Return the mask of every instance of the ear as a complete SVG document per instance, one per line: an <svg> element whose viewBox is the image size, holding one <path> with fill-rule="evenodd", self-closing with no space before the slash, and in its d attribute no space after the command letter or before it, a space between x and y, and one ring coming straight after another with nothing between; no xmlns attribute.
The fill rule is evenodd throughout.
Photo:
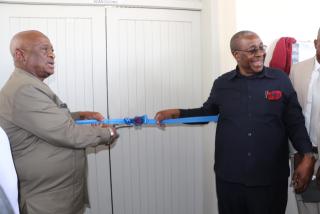
<svg viewBox="0 0 320 214"><path fill-rule="evenodd" d="M236 61L238 61L240 57L240 55L238 51L233 51L232 54Z"/></svg>
<svg viewBox="0 0 320 214"><path fill-rule="evenodd" d="M316 38L314 41L314 45L315 49L317 49L317 45L318 41Z"/></svg>
<svg viewBox="0 0 320 214"><path fill-rule="evenodd" d="M16 49L14 53L14 57L16 60L21 62L25 62L25 52L21 49Z"/></svg>

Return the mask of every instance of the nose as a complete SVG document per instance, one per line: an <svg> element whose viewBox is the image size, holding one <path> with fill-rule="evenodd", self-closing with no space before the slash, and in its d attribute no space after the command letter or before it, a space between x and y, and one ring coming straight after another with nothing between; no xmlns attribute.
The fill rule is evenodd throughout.
<svg viewBox="0 0 320 214"><path fill-rule="evenodd" d="M49 51L48 54L49 57L54 59L55 57L55 53L53 51Z"/></svg>

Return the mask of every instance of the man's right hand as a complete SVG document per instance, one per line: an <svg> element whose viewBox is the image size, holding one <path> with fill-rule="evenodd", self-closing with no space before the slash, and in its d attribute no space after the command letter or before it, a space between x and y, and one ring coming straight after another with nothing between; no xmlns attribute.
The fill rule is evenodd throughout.
<svg viewBox="0 0 320 214"><path fill-rule="evenodd" d="M315 162L315 160L314 156L310 153L308 154L304 154L302 159L301 161L295 169L295 170L292 177L293 186L295 190L296 193L300 193L305 191L311 180L313 173L314 166Z"/></svg>
<svg viewBox="0 0 320 214"><path fill-rule="evenodd" d="M178 109L167 109L165 110L164 110L157 112L154 118L157 122L158 125L160 125L162 120L174 118L179 118L180 116L180 110Z"/></svg>

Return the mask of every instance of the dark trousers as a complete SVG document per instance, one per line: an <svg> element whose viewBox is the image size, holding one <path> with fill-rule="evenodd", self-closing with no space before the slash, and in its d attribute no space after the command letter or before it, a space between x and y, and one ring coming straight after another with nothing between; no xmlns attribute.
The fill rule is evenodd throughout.
<svg viewBox="0 0 320 214"><path fill-rule="evenodd" d="M265 186L248 186L241 184L224 181L216 177L216 189L217 193L218 205L219 214L285 214L286 207L287 203L288 191L288 181L282 181L271 185Z"/></svg>

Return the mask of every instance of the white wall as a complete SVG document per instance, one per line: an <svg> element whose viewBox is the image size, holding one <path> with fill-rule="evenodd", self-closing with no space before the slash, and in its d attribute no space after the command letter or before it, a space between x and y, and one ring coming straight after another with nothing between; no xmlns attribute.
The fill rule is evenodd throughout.
<svg viewBox="0 0 320 214"><path fill-rule="evenodd" d="M320 0L314 0L301 1L297 0L270 0L266 1L246 0L236 0L236 22L237 30L243 30L248 29L257 32L261 37L265 44L270 44L274 39L285 36L290 36L300 40L312 40L316 37L318 28L320 27L319 18L319 14Z"/></svg>

